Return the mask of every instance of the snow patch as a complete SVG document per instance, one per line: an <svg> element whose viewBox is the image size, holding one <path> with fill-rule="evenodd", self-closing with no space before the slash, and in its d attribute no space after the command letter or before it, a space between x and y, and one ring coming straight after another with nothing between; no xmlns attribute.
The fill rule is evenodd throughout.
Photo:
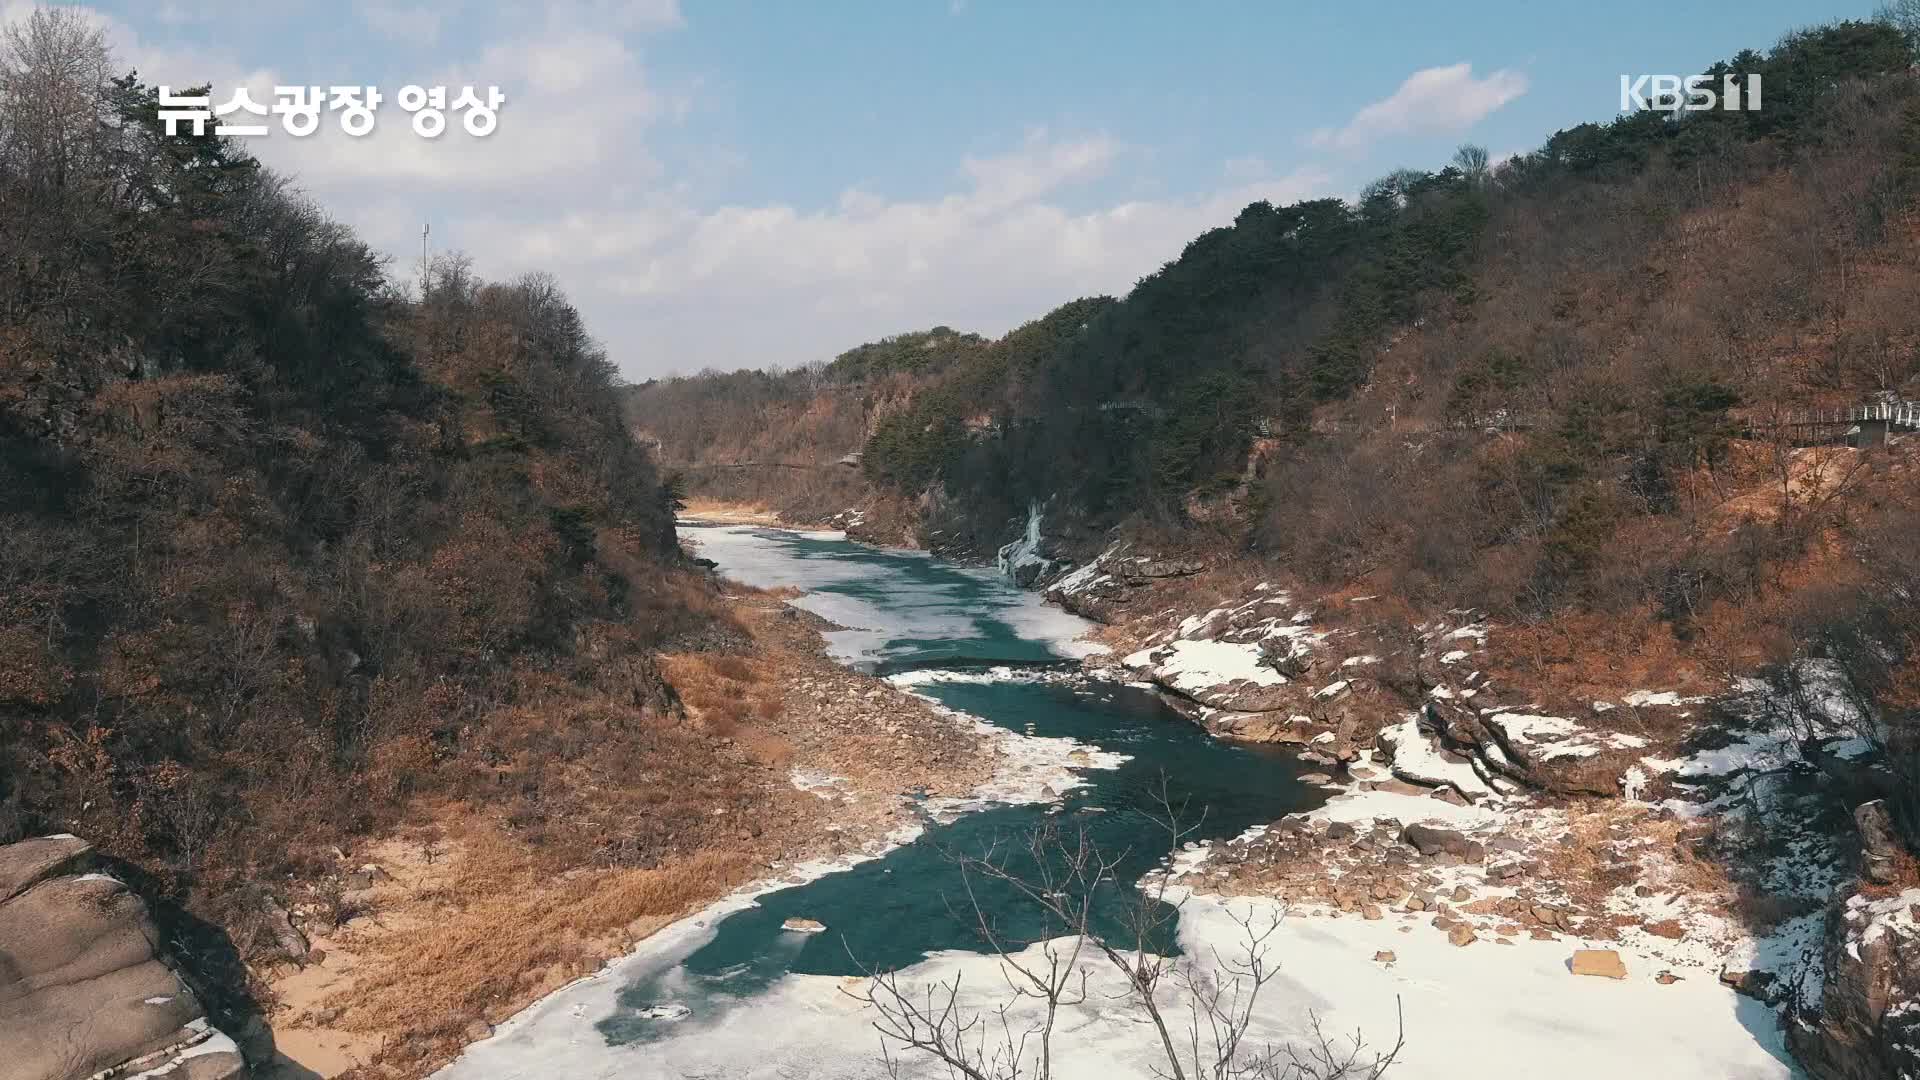
<svg viewBox="0 0 1920 1080"><path fill-rule="evenodd" d="M796 767L789 773L789 783L796 789L830 801L853 797L845 788L848 778L828 773L823 770L809 769Z"/></svg>
<svg viewBox="0 0 1920 1080"><path fill-rule="evenodd" d="M1401 723L1381 730L1377 738L1381 746L1391 753L1393 772L1407 780L1436 786L1450 785L1471 796L1488 796L1494 793L1469 763L1451 761L1437 750L1430 739L1418 726L1418 713L1409 714Z"/></svg>
<svg viewBox="0 0 1920 1080"><path fill-rule="evenodd" d="M1620 732L1598 732L1585 728L1568 718L1523 713L1499 712L1489 720L1503 731L1511 742L1522 747L1540 761L1589 757L1606 750L1628 750L1645 748L1650 742L1642 737Z"/></svg>
<svg viewBox="0 0 1920 1080"><path fill-rule="evenodd" d="M1121 661L1130 668L1149 671L1167 685L1185 692L1195 692L1238 681L1264 687L1285 685L1288 679L1262 662L1263 653L1257 645L1215 640L1176 640L1166 645L1130 654Z"/></svg>

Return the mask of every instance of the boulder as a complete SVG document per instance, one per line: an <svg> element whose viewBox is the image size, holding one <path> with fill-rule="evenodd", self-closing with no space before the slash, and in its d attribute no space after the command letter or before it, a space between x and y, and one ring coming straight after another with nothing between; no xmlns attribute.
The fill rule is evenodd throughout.
<svg viewBox="0 0 1920 1080"><path fill-rule="evenodd" d="M1431 794L1432 789L1408 782L1397 777L1391 777L1374 785L1374 789L1392 794L1417 797L1423 797Z"/></svg>
<svg viewBox="0 0 1920 1080"><path fill-rule="evenodd" d="M785 920L782 925L783 930L791 932L812 934L824 932L827 928L824 923L809 918L793 917Z"/></svg>
<svg viewBox="0 0 1920 1080"><path fill-rule="evenodd" d="M1574 951L1569 968L1573 974L1611 978L1617 980L1626 978L1627 973L1624 963L1616 950L1581 949Z"/></svg>
<svg viewBox="0 0 1920 1080"><path fill-rule="evenodd" d="M381 883L392 879L379 865L368 863L345 875L344 885L347 890L359 891L371 889Z"/></svg>
<svg viewBox="0 0 1920 1080"><path fill-rule="evenodd" d="M91 867L94 851L89 843L68 833L23 840L0 848L0 904L51 877L78 874Z"/></svg>
<svg viewBox="0 0 1920 1080"><path fill-rule="evenodd" d="M287 910L264 888L255 888L248 900L247 929L241 942L243 954L251 958L269 957L289 961L302 966L313 961L308 940L294 925Z"/></svg>
<svg viewBox="0 0 1920 1080"><path fill-rule="evenodd" d="M1771 1003L1778 999L1775 990L1776 977L1773 972L1723 967L1719 975L1721 984L1743 995L1765 1002Z"/></svg>
<svg viewBox="0 0 1920 1080"><path fill-rule="evenodd" d="M1402 841L1414 847L1424 855L1432 856L1444 853L1468 862L1479 862L1484 859L1485 851L1483 844L1458 831L1416 822L1405 826L1399 836Z"/></svg>
<svg viewBox="0 0 1920 1080"><path fill-rule="evenodd" d="M76 838L55 835L0 847L0 1001L0 1080L81 1080L109 1070L171 1080L224 1080L245 1075L245 1066L235 1042L211 1027L196 996L156 948L161 936L144 902L123 883L102 873L74 873L90 863L92 849Z"/></svg>
<svg viewBox="0 0 1920 1080"><path fill-rule="evenodd" d="M1463 922L1459 922L1451 925L1448 931L1448 938L1451 944L1461 947L1469 945L1477 939L1477 935L1471 925Z"/></svg>

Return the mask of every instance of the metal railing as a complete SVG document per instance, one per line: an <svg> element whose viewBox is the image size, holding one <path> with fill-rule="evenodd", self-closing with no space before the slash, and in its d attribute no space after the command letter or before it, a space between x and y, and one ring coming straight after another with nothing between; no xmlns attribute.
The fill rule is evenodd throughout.
<svg viewBox="0 0 1920 1080"><path fill-rule="evenodd" d="M1792 414L1784 419L1771 422L1759 421L1752 423L1753 427L1818 427L1848 425L1867 423L1886 423L1889 427L1910 430L1920 430L1920 402L1879 402L1827 410L1814 410Z"/></svg>

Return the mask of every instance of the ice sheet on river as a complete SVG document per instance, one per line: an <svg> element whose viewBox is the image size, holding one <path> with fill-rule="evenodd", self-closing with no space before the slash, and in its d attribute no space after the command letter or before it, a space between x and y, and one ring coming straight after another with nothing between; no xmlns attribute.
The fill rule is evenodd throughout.
<svg viewBox="0 0 1920 1080"><path fill-rule="evenodd" d="M791 602L844 628L825 634L832 656L849 663L889 659L892 644L904 642L978 642L1002 645L1019 640L1041 645L1055 657L1077 657L1103 650L1103 646L1082 639L1095 625L1047 603L1036 593L1019 590L991 570L938 563L921 552L865 549L869 557L814 550L807 543L841 539L839 535L793 533L748 526L726 526L683 530L702 556L716 561L722 576L761 588L800 587L809 591ZM985 655L978 659L1044 659L1037 649L1032 657Z"/></svg>
<svg viewBox="0 0 1920 1080"><path fill-rule="evenodd" d="M1783 1059L1773 1016L1763 1004L1730 993L1709 977L1693 977L1666 987L1651 983L1651 972L1630 971L1627 982L1571 975L1565 943L1521 940L1510 946L1453 947L1438 934L1401 934L1388 922L1287 918L1273 939L1283 974L1261 996L1256 1035L1265 1042L1299 1038L1316 1011L1330 1032L1362 1031L1370 1044L1392 1043L1398 1000L1404 1007L1407 1045L1393 1080L1465 1080L1552 1075L1558 1080L1598 1080L1718 1077L1765 1080L1796 1075ZM606 1046L593 1024L615 1009L614 995L644 964L667 965L696 946L705 929L690 922L670 929L609 975L576 984L520 1015L441 1074L444 1080L528 1080L716 1076L769 1079L799 1076L884 1077L868 1007L842 991L859 987L832 976L784 976L747 1007L702 1016L698 1006L657 1039L621 1047ZM1153 1076L1155 1039L1117 1000L1110 980L1067 1014L1055 1043L1056 1074L1066 1080ZM984 1008L1000 1004L1006 988L993 957L945 954L903 972L902 983L917 985L961 978L967 999ZM1182 940L1190 956L1232 950L1241 930L1229 915L1249 911L1248 902L1196 897L1182 914ZM909 1058L906 1076L943 1076L933 1063ZM1382 949L1396 954L1392 964L1372 959Z"/></svg>
<svg viewBox="0 0 1920 1080"><path fill-rule="evenodd" d="M1399 921L1293 916L1270 939L1283 974L1262 993L1254 1039L1278 1042L1299 1038L1318 1012L1327 1031L1342 1036L1359 1029L1375 1045L1393 1042L1398 1008L1404 1010L1406 1050L1389 1080L1445 1080L1549 1076L1558 1080L1659 1080L1704 1077L1768 1080L1790 1077L1773 1014L1764 1004L1732 994L1703 971L1664 987L1632 959L1626 981L1575 976L1568 971L1571 944L1529 940L1458 948L1423 927L1402 934ZM885 1077L870 1010L844 991L859 988L838 976L780 974L746 1001L709 999L681 963L713 938L720 920L755 903L743 893L669 927L605 970L545 998L498 1028L441 1073L442 1080L583 1080L702 1076L736 1078ZM884 656L887 643L977 637L992 630L969 605L992 591L990 622L1011 626L1003 590L988 590L942 571L914 575L899 564L822 555L749 529L701 529L702 550L730 576L754 585L809 587L800 604L852 629L834 639L836 654L854 659ZM1063 1019L1055 1045L1056 1074L1064 1080L1116 1080L1154 1075L1156 1039L1120 1001L1106 969L1094 969L1100 984ZM1179 922L1187 956L1232 955L1241 932L1229 913L1258 910L1267 902L1194 897ZM991 956L940 952L902 974L904 984L960 980L982 1009L1003 1003L1006 985ZM667 1017L644 1039L612 1045L601 1023L637 1010ZM1012 761L1010 787L1033 790L1045 760ZM1008 735L1037 758L1055 757L1067 747ZM931 1060L907 1058L905 1076L946 1076ZM620 1002L622 991L648 986L646 1003ZM862 598L883 591L888 612ZM789 934L781 947L797 947L806 936ZM1108 764L1083 751L1078 764ZM1395 954L1391 964L1373 959L1382 950ZM1486 812L1434 803L1450 812ZM798 868L808 877L830 868Z"/></svg>

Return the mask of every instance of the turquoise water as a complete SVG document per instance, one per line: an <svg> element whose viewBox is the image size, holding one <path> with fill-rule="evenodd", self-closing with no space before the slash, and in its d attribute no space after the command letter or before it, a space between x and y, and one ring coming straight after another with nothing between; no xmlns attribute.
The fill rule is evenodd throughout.
<svg viewBox="0 0 1920 1080"><path fill-rule="evenodd" d="M680 1030L719 1009L751 1005L751 998L784 974L842 975L903 967L942 950L986 951L975 922L975 903L1007 939L1036 940L1059 932L1007 886L962 874L956 855L979 855L1048 823L1074 836L1082 831L1118 865L1096 893L1096 908L1108 922L1140 897L1134 883L1168 856L1174 840L1154 819L1163 789L1192 829L1186 840L1224 839L1320 800L1296 779L1302 769L1291 757L1228 745L1207 737L1148 693L1132 687L1054 673L1038 676L1015 671L1000 679L933 682L915 688L945 705L1022 734L1069 737L1129 757L1118 769L1084 769L1087 786L1069 791L1060 804L996 805L928 826L920 838L872 861L758 898L757 905L723 917L707 940L670 966L634 979L618 994L618 1009L596 1026L610 1045L645 1040L670 1025ZM1063 661L1068 638L1086 627L992 574L945 565L914 553L877 550L842 541L774 530L685 530L725 575L759 586L800 586L812 590L798 603L846 627L829 638L844 661L891 671L1003 662L1032 665ZM643 1014L665 1002L688 1005L694 1016L671 1024ZM788 917L816 918L829 929L805 936L780 930Z"/></svg>

